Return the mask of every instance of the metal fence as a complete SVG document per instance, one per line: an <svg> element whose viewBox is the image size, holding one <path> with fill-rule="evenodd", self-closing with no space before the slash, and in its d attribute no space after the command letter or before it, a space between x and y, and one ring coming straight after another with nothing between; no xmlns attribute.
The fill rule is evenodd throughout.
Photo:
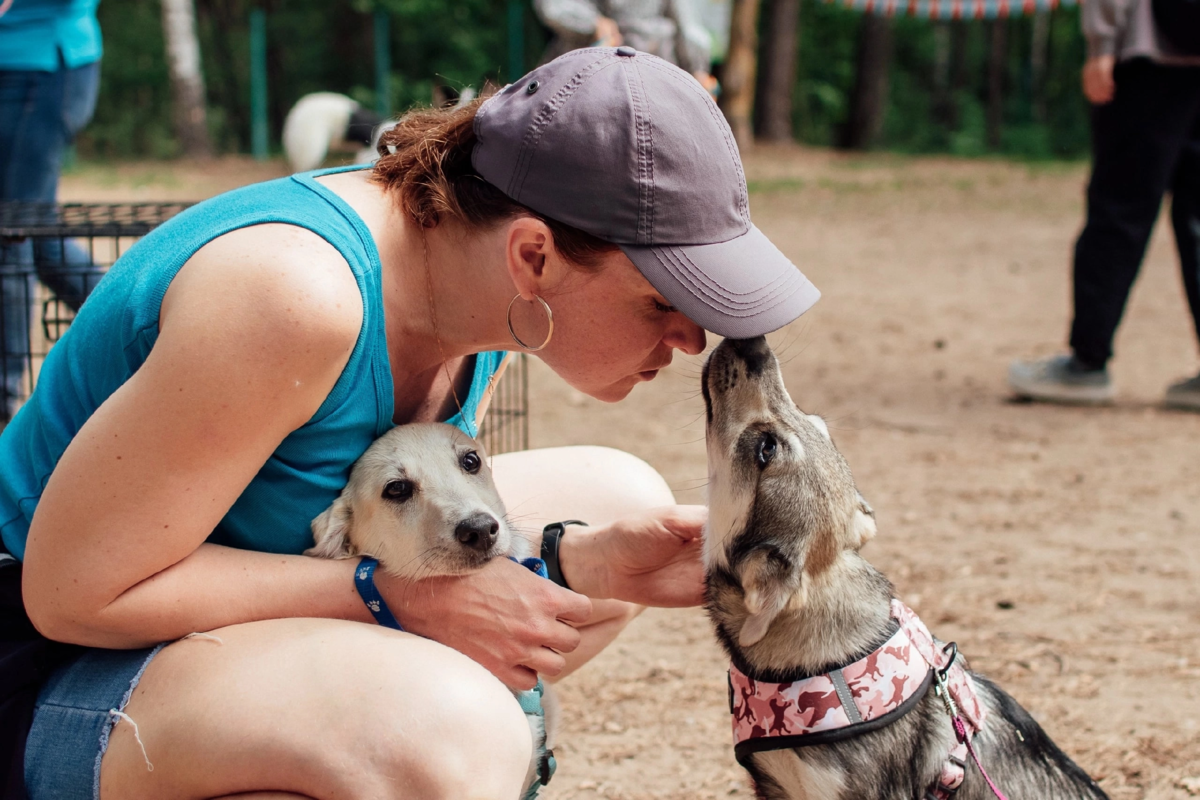
<svg viewBox="0 0 1200 800"><path fill-rule="evenodd" d="M190 205L186 203L66 204L0 202L0 426L32 394L41 365L50 349L72 322L77 310L108 269L139 238ZM495 454L528 448L528 381L524 354L510 360L507 371L497 384L479 437L489 453Z"/></svg>

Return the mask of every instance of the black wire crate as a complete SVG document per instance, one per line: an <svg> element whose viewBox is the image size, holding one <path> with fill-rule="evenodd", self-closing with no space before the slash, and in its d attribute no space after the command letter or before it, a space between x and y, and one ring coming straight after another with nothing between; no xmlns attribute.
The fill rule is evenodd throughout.
<svg viewBox="0 0 1200 800"><path fill-rule="evenodd" d="M45 356L74 320L75 313L109 268L139 238L192 204L188 203L59 204L0 201L0 428L32 392ZM510 358L504 375L494 386L487 414L480 427L480 439L489 453L495 454L528 448L528 381L524 354Z"/></svg>

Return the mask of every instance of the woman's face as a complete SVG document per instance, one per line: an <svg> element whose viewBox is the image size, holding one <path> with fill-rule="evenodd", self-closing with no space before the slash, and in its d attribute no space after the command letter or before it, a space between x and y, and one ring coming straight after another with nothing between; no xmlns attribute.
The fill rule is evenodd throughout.
<svg viewBox="0 0 1200 800"><path fill-rule="evenodd" d="M621 400L640 382L651 380L670 363L676 348L692 356L704 351L706 344L705 331L667 303L621 251L607 255L598 269L586 270L569 264L560 274L564 277L542 294L554 313L554 332L550 343L537 355L574 388L606 403ZM533 345L545 339L546 325L541 304L518 301L513 310L514 327L523 340Z"/></svg>

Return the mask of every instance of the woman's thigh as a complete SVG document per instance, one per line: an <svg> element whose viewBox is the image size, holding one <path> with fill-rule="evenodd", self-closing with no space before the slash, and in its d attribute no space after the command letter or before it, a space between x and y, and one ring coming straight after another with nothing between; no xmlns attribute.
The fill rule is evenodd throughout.
<svg viewBox="0 0 1200 800"><path fill-rule="evenodd" d="M297 619L248 623L213 631L219 641L202 637L181 640L163 649L150 663L124 711L137 729L123 719L114 727L101 766L101 798L127 800L174 797L205 798L256 792L290 793L311 798L471 797L512 799L520 795L532 747L528 725L514 698L495 678L463 655L430 641L373 626L333 620Z"/></svg>
<svg viewBox="0 0 1200 800"><path fill-rule="evenodd" d="M547 523L569 519L580 519L592 525L601 525L657 507L674 504L675 500L666 480L646 462L628 453L612 448L593 446L571 446L530 450L498 455L491 460L494 479L514 524L523 530L537 532Z"/></svg>
<svg viewBox="0 0 1200 800"><path fill-rule="evenodd" d="M675 499L665 479L649 464L626 452L611 448L595 446L572 446L516 452L495 456L492 463L494 478L513 524L539 542L540 531L547 523L578 518L592 526L602 525L658 507L675 504ZM555 680L562 679L596 656L644 609L640 606L616 600L599 600L593 602L593 614L587 625L580 627L582 638L578 649L566 655L567 667Z"/></svg>

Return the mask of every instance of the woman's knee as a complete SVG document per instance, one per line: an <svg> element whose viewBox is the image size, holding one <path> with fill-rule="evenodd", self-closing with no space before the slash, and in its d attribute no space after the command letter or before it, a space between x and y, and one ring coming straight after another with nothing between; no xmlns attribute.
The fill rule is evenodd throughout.
<svg viewBox="0 0 1200 800"><path fill-rule="evenodd" d="M598 446L578 447L588 467L590 487L603 495L608 502L627 506L632 512L676 503L674 495L665 479L653 466L633 454L614 448Z"/></svg>
<svg viewBox="0 0 1200 800"><path fill-rule="evenodd" d="M482 667L459 653L432 642L421 641L416 649L421 668L399 671L388 667L397 663L400 655L378 652L374 663L355 678L376 687L369 707L344 709L355 720L339 743L338 762L354 764L364 772L363 796L449 798L518 798L532 754L532 736L525 717L512 693ZM412 664L415 648L407 647L404 656Z"/></svg>
<svg viewBox="0 0 1200 800"><path fill-rule="evenodd" d="M313 797L515 798L520 794L532 747L528 726L516 700L489 672L461 654L433 642L364 625L326 620L273 620L215 631L220 642L182 641L164 650L151 664L127 708L156 764L153 773L146 770L138 743L122 728L115 731L102 767L102 796L127 798L188 794L212 797L268 788Z"/></svg>
<svg viewBox="0 0 1200 800"><path fill-rule="evenodd" d="M613 448L598 446L570 446L504 454L494 458L493 470L497 485L512 512L522 515L531 524L574 517L596 524L602 524L656 507L675 504L675 499L665 479L648 463L629 453Z"/></svg>

